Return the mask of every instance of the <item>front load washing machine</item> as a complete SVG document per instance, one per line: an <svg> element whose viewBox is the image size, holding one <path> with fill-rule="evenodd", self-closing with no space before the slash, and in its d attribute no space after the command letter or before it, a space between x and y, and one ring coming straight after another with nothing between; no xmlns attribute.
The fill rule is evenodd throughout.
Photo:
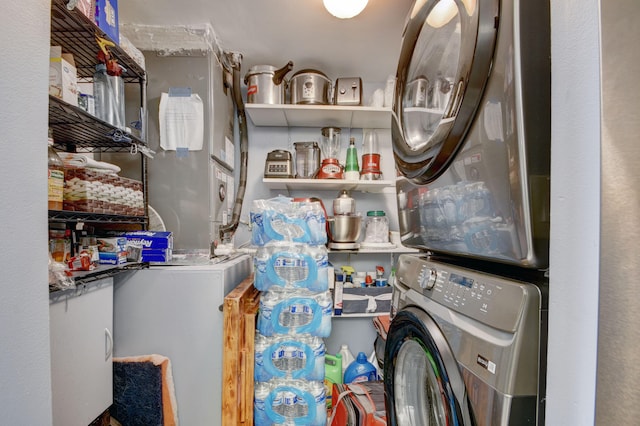
<svg viewBox="0 0 640 426"><path fill-rule="evenodd" d="M384 378L388 424L402 426L467 425L540 425L544 423L544 372L546 364L546 326L547 322L546 289L545 284L524 282L411 255L402 255L399 259L396 282L392 300L392 320L385 347Z"/></svg>

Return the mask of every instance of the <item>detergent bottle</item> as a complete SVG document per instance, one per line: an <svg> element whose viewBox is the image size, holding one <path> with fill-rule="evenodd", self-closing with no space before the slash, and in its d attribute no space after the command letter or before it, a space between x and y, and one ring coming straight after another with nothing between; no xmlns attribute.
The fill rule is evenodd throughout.
<svg viewBox="0 0 640 426"><path fill-rule="evenodd" d="M350 364L347 368L344 375L344 383L355 383L367 381L375 381L377 377L377 372L376 367L367 360L367 355L363 352L359 352L355 361Z"/></svg>
<svg viewBox="0 0 640 426"><path fill-rule="evenodd" d="M342 361L342 367L341 365L342 371L341 373L343 378L347 368L355 359L347 344L342 344L340 349L338 353L341 355ZM343 381L342 381L341 383L347 383Z"/></svg>
<svg viewBox="0 0 640 426"><path fill-rule="evenodd" d="M333 384L342 384L342 355L339 353L335 355L326 354L324 359L325 373L324 384L325 382L326 401L326 405L329 410L332 406L332 396Z"/></svg>

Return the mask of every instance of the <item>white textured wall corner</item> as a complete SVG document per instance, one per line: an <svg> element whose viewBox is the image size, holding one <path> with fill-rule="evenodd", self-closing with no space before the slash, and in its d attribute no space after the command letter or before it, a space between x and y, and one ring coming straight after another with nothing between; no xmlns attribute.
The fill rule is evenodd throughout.
<svg viewBox="0 0 640 426"><path fill-rule="evenodd" d="M0 42L2 52L0 88L0 199L4 202L0 214L0 233L3 239L0 249L1 286L0 309L0 408L3 424L51 425L51 402L47 254L47 219L46 158L50 0L28 0L20 2L4 2L0 16Z"/></svg>
<svg viewBox="0 0 640 426"><path fill-rule="evenodd" d="M212 52L219 53L221 50L221 44L213 28L209 23L197 25L147 25L128 23L124 23L120 25L120 30L131 42L134 46L143 51L152 51L166 56L175 55L183 55L192 52Z"/></svg>
<svg viewBox="0 0 640 426"><path fill-rule="evenodd" d="M551 209L550 282L546 425L581 425L594 424L595 374L597 355L597 331L600 201L600 103L599 0L551 0L552 88Z"/></svg>

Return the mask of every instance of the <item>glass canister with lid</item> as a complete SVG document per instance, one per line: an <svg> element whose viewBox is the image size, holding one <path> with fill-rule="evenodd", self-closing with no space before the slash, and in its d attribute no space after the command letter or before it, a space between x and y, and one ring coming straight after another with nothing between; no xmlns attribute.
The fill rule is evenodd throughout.
<svg viewBox="0 0 640 426"><path fill-rule="evenodd" d="M383 244L389 242L389 221L384 211L380 210L367 211L367 214L365 224L365 234L364 243L378 243Z"/></svg>

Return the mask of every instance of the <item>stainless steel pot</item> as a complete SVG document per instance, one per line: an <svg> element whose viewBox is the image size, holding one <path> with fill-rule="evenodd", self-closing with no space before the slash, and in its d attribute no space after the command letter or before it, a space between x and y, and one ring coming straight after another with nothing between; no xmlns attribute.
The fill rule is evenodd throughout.
<svg viewBox="0 0 640 426"><path fill-rule="evenodd" d="M311 69L305 69L295 73L291 78L289 82L291 104L317 104L326 105L332 103L331 95L332 93L332 82L325 74L320 71Z"/></svg>
<svg viewBox="0 0 640 426"><path fill-rule="evenodd" d="M284 77L293 67L293 62L289 61L284 67L277 69L273 66L267 65L260 65L251 67L245 77L245 83L247 86L247 103L274 104L285 104L286 84Z"/></svg>

